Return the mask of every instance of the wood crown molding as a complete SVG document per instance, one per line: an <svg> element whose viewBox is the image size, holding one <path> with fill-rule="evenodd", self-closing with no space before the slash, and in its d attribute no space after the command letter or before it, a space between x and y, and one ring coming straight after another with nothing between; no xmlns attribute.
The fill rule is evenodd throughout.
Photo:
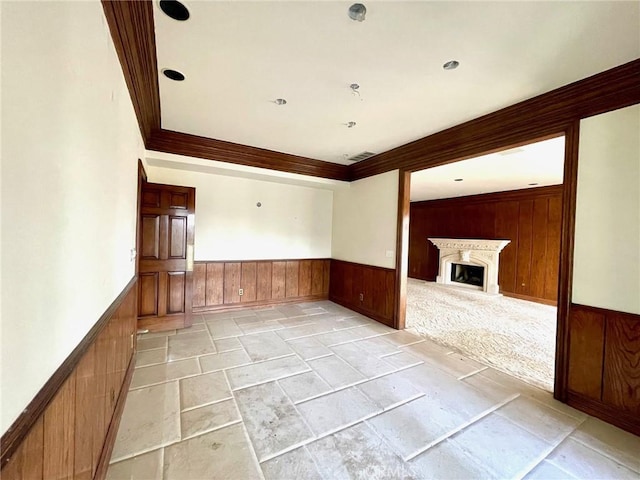
<svg viewBox="0 0 640 480"><path fill-rule="evenodd" d="M377 155L349 167L351 179L355 180L397 169L413 171L445 164L555 136L564 131L566 126L579 119L640 103L640 58L628 63L540 95Z"/></svg>
<svg viewBox="0 0 640 480"><path fill-rule="evenodd" d="M161 128L161 117L157 63L153 9L152 1L136 1L102 0L102 5L133 105L145 146L152 132Z"/></svg>
<svg viewBox="0 0 640 480"><path fill-rule="evenodd" d="M0 439L1 456L0 463L2 467L8 462L16 449L22 442L31 428L45 410L50 402L81 360L83 355L90 347L122 303L131 289L135 286L138 276L134 276L118 296L107 309L81 341L49 379Z"/></svg>
<svg viewBox="0 0 640 480"><path fill-rule="evenodd" d="M147 148L151 150L237 164L286 172L345 181L349 180L348 166L269 150L183 133L166 130L155 130L147 141Z"/></svg>
<svg viewBox="0 0 640 480"><path fill-rule="evenodd" d="M349 166L188 134L162 130L153 10L153 4L150 0L136 1L102 0L104 11L134 107L146 149L300 174L346 181L351 181L397 169L412 171L444 164L558 135L570 123L581 118L640 103L640 59L625 64L445 130L404 145Z"/></svg>
<svg viewBox="0 0 640 480"><path fill-rule="evenodd" d="M481 194L450 198L411 202L411 209L426 207L450 206L460 204L468 205L478 203L498 202L507 201L537 198L535 197L562 195L563 191L563 184L556 185L507 191L501 192Z"/></svg>

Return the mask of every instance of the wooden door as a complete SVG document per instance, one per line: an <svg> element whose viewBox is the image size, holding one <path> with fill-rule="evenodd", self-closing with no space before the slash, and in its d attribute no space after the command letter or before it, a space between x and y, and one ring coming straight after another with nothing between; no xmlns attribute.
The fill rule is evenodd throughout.
<svg viewBox="0 0 640 480"><path fill-rule="evenodd" d="M142 186L142 198L140 210L139 292L138 328L156 331L187 327L191 325L192 302L192 284L195 207L195 188L146 183Z"/></svg>

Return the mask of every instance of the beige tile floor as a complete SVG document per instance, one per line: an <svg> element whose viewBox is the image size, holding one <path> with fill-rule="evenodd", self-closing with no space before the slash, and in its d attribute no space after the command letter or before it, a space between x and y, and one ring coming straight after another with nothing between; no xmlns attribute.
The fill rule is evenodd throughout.
<svg viewBox="0 0 640 480"><path fill-rule="evenodd" d="M583 478L613 479L640 478L640 438L618 429L553 400L551 395L406 331L398 332L327 301L195 316L193 327L185 330L142 335L139 340L136 367L108 473L108 479L303 479L490 478L564 479Z"/></svg>

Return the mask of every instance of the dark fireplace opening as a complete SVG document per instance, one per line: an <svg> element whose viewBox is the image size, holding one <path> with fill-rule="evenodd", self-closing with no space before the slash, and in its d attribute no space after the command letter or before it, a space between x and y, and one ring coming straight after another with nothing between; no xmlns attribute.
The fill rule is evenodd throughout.
<svg viewBox="0 0 640 480"><path fill-rule="evenodd" d="M482 287L483 286L484 272L484 267L471 265L459 264L453 263L451 270L451 281L461 283Z"/></svg>

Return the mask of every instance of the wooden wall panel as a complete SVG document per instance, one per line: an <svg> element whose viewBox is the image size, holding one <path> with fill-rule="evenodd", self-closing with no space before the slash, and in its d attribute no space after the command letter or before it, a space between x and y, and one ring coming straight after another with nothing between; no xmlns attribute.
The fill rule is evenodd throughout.
<svg viewBox="0 0 640 480"><path fill-rule="evenodd" d="M602 385L602 362L604 350L605 320L604 315L590 311L574 310L570 317L569 333L570 337L569 348L569 365L568 386L570 390L584 395L592 399L600 400Z"/></svg>
<svg viewBox="0 0 640 480"><path fill-rule="evenodd" d="M430 237L506 239L512 240L500 254L499 284L503 293L546 303L554 303L557 299L560 246L560 228L562 208L562 186L552 186L497 193L412 203L410 209L409 252L409 276L435 282L439 267L439 250L426 239Z"/></svg>
<svg viewBox="0 0 640 480"><path fill-rule="evenodd" d="M206 280L205 290L206 306L222 305L224 302L224 263L213 263L211 264L206 264Z"/></svg>
<svg viewBox="0 0 640 480"><path fill-rule="evenodd" d="M256 300L261 301L270 300L272 293L272 262L257 262L257 289Z"/></svg>
<svg viewBox="0 0 640 480"><path fill-rule="evenodd" d="M303 260L299 262L298 296L302 297L311 295L312 289L312 262L309 260Z"/></svg>
<svg viewBox="0 0 640 480"><path fill-rule="evenodd" d="M394 319L395 291L395 270L332 259L330 270L330 286L329 299L333 301L387 325L392 326Z"/></svg>
<svg viewBox="0 0 640 480"><path fill-rule="evenodd" d="M272 299L284 299L286 296L286 262L273 262L272 267Z"/></svg>
<svg viewBox="0 0 640 480"><path fill-rule="evenodd" d="M568 387L567 403L577 408L640 436L640 315L620 312L594 307L575 304L569 304L569 369L567 381Z"/></svg>
<svg viewBox="0 0 640 480"><path fill-rule="evenodd" d="M196 262L195 266L197 270L206 270L206 277L196 275L195 291L206 291L206 304L202 305L200 298L194 305L195 311L202 312L230 308L236 308L242 305L254 306L302 300L328 299L330 272L330 259L304 259L302 260L271 260L227 262L216 261L212 262ZM215 301L210 301L210 290L220 292ZM239 288L243 288L243 296L238 295ZM224 304L222 300L222 292L224 292Z"/></svg>
<svg viewBox="0 0 640 480"><path fill-rule="evenodd" d="M299 261L292 260L294 261L286 261L286 298L298 297L299 283Z"/></svg>
<svg viewBox="0 0 640 480"><path fill-rule="evenodd" d="M605 340L604 376L603 381L603 402L629 412L640 419L640 319L633 320L630 315L609 314L606 321Z"/></svg>
<svg viewBox="0 0 640 480"><path fill-rule="evenodd" d="M45 385L30 404L2 438L2 480L52 478L70 478L81 479L104 478L129 384L133 370L133 358L138 307L137 302L138 290L135 277Z"/></svg>
<svg viewBox="0 0 640 480"><path fill-rule="evenodd" d="M45 412L44 417L44 455L43 478L72 478L74 473L74 463L75 443L74 439L75 425L75 373L72 373L52 401Z"/></svg>
<svg viewBox="0 0 640 480"><path fill-rule="evenodd" d="M193 307L202 307L206 305L206 286L207 264L195 264L193 270L194 283L193 296Z"/></svg>
<svg viewBox="0 0 640 480"><path fill-rule="evenodd" d="M257 297L257 266L256 262L242 262L241 273L241 287L243 290L243 294L241 297L241 302L255 302Z"/></svg>
<svg viewBox="0 0 640 480"><path fill-rule="evenodd" d="M239 293L241 282L241 263L237 262L232 263L224 263L224 304L228 304L239 303L241 300Z"/></svg>
<svg viewBox="0 0 640 480"><path fill-rule="evenodd" d="M153 315L157 315L157 300L159 285L159 276L157 272L145 273L139 275L139 286L140 316Z"/></svg>

